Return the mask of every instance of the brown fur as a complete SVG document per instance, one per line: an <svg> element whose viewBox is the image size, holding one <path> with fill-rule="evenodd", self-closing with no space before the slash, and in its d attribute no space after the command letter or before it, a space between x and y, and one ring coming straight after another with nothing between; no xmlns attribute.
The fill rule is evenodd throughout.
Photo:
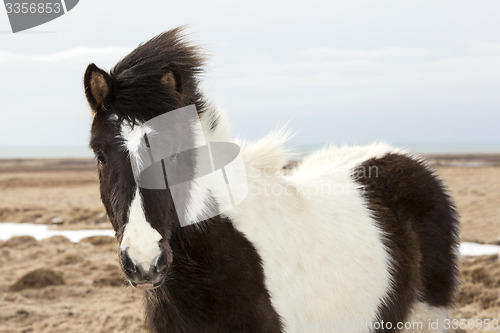
<svg viewBox="0 0 500 333"><path fill-rule="evenodd" d="M398 154L389 154L382 158L375 158L365 161L354 173L354 179L364 187L364 195L375 218L387 236L384 241L392 257L394 288L379 309L379 319L395 324L405 320L414 302L424 302L431 306L442 307L450 307L453 302L453 295L457 288L458 223L456 211L443 185L423 162ZM363 171L374 167L378 170L376 176L367 177Z"/></svg>
<svg viewBox="0 0 500 333"><path fill-rule="evenodd" d="M103 105L104 101L109 94L111 77L110 79L110 75L93 64L88 66L88 67L84 77L84 82L85 92L90 105L95 115L95 114Z"/></svg>
<svg viewBox="0 0 500 333"><path fill-rule="evenodd" d="M165 85L167 85L174 89L176 89L176 81L173 72L169 71L166 74L165 73L161 79L161 83Z"/></svg>

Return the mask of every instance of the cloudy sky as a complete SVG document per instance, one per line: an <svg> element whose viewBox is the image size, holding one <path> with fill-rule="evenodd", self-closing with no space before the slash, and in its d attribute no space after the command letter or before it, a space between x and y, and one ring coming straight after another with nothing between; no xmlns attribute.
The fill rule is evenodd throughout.
<svg viewBox="0 0 500 333"><path fill-rule="evenodd" d="M296 132L294 143L363 143L379 139L393 143L500 143L500 2L495 0L471 1L454 0L410 1L248 1L163 1L83 0L69 13L53 21L25 32L12 34L5 9L0 7L0 146L27 145L57 145L84 146L87 142L91 117L83 94L82 74L90 61L107 70L140 43L163 31L187 23L193 39L213 54L204 79L207 90L229 112L234 134L253 140L290 120L290 127Z"/></svg>

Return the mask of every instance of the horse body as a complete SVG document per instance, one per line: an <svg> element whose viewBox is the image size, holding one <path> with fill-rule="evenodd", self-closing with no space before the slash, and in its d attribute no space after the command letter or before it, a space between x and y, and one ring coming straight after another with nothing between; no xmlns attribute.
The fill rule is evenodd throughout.
<svg viewBox="0 0 500 333"><path fill-rule="evenodd" d="M444 187L424 161L384 144L356 147L324 148L306 157L292 169L283 169L293 156L284 147L287 133L277 132L253 144L241 144L249 191L245 200L230 210L196 225L178 226L168 190L162 192L140 189L134 185L130 167L121 165L118 171L100 163L101 195L122 247L122 265L133 286L146 288L146 317L152 332L395 332L417 331L444 332L442 325L450 307L457 282L456 262L458 237L456 213ZM161 36L140 47L118 65L114 75L109 76L90 67L86 75L87 96L95 114L91 143L98 156L107 148L108 160L124 163L146 130L141 122L157 115L137 104L137 122L131 127L127 119L135 115L122 110L133 110L131 99L119 95L123 85L130 83L133 67L147 63L149 52L160 50ZM126 88L143 93L146 105L165 89L172 100L169 110L192 103L197 105L202 126L209 142L231 141L226 115L193 88L196 82L185 72L175 72L180 65L168 65L168 75L140 73L141 81ZM179 42L179 31L166 32L173 64L176 56L187 54L194 58L193 49ZM422 327L404 327L405 322L420 322ZM440 320L438 329L430 330L428 323ZM121 147L120 155L111 148Z"/></svg>
<svg viewBox="0 0 500 333"><path fill-rule="evenodd" d="M370 216L358 191L358 186L351 178L352 169L356 164L356 159L351 159L344 165L333 165L329 168L324 168L323 160L333 158L337 152L333 149L323 151L305 159L291 175L279 175L280 163L274 166L272 174L268 176L270 165L263 165L265 170L261 171L255 165L249 173L249 183L255 185L246 201L228 213L237 229L243 232L256 247L263 260L267 283L274 305L282 317L286 328L293 331L292 326L309 328L341 322L373 321L377 314L377 307L389 288L390 275L386 268L388 257L383 247L380 233ZM271 157L279 154L270 150Z"/></svg>

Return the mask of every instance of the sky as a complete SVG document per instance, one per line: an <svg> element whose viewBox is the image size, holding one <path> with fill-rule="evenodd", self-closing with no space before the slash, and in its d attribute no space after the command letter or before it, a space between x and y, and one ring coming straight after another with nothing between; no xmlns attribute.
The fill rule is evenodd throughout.
<svg viewBox="0 0 500 333"><path fill-rule="evenodd" d="M92 62L107 70L135 47L162 32L180 25L189 24L190 39L204 47L211 55L203 78L205 90L228 112L234 135L254 140L287 123L296 134L292 142L298 144L336 143L359 144L374 141L386 141L392 143L500 143L500 1L468 1L456 0L406 1L261 1L241 2L225 0L205 1L165 1L81 0L75 8L63 16L28 31L12 34L5 8L0 7L0 146L87 146L92 115L84 97L82 77L87 65Z"/></svg>

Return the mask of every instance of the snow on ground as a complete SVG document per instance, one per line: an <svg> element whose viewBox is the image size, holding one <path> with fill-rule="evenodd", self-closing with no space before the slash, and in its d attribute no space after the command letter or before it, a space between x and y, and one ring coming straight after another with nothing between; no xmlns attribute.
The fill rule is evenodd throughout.
<svg viewBox="0 0 500 333"><path fill-rule="evenodd" d="M0 241L5 241L14 236L31 236L38 240L44 239L54 236L63 236L74 242L79 242L81 239L92 236L109 236L114 237L114 231L110 229L82 230L66 230L52 229L47 225L41 224L19 223L0 223ZM500 254L500 246L496 245L491 245L468 242L463 242L460 246L460 253L464 256L476 256L496 254Z"/></svg>
<svg viewBox="0 0 500 333"><path fill-rule="evenodd" d="M103 229L69 230L50 229L48 225L42 224L18 223L0 223L0 241L5 241L14 236L31 236L38 240L49 238L53 236L63 236L76 243L77 242L84 238L92 236L110 236L114 237L114 231L110 229Z"/></svg>
<svg viewBox="0 0 500 333"><path fill-rule="evenodd" d="M477 243L469 242L462 242L460 245L460 253L465 256L476 256L487 255L500 254L500 246L496 245L481 244Z"/></svg>

